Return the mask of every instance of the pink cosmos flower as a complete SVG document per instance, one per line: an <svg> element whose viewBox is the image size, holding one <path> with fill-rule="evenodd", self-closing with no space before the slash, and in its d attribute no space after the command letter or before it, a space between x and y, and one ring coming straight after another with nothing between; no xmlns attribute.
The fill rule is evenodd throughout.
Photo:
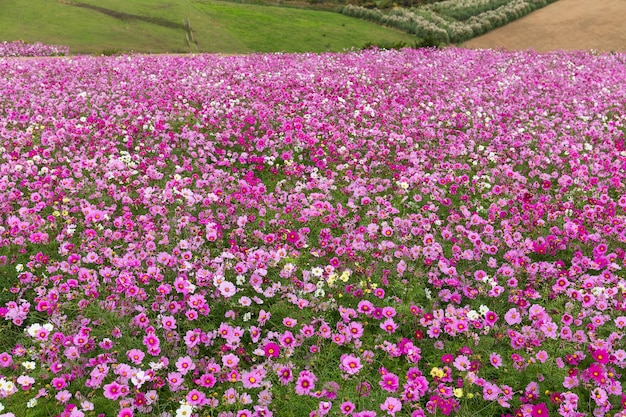
<svg viewBox="0 0 626 417"><path fill-rule="evenodd" d="M56 390L60 390L64 389L67 385L66 380L63 378L56 377L52 379L51 384Z"/></svg>
<svg viewBox="0 0 626 417"><path fill-rule="evenodd" d="M311 391L315 389L315 382L317 381L317 377L309 371L301 371L296 382L295 391L298 395L308 395Z"/></svg>
<svg viewBox="0 0 626 417"><path fill-rule="evenodd" d="M118 383L114 381L110 383L105 385L104 384L103 390L104 388L104 397L111 400L116 401L123 394L122 385L118 384Z"/></svg>
<svg viewBox="0 0 626 417"><path fill-rule="evenodd" d="M225 367L231 368L231 369L236 367L239 363L240 362L240 358L236 355L231 353L228 353L222 357L222 362Z"/></svg>
<svg viewBox="0 0 626 417"><path fill-rule="evenodd" d="M324 416L324 415L328 414L331 408L333 403L329 401L320 401L319 405L318 406L318 412L320 416Z"/></svg>
<svg viewBox="0 0 626 417"><path fill-rule="evenodd" d="M388 414L393 416L402 409L402 404L400 400L394 397L387 397L383 404L380 405L380 409L383 411L387 412Z"/></svg>
<svg viewBox="0 0 626 417"><path fill-rule="evenodd" d="M206 400L206 395L202 392L197 390L197 389L193 389L187 393L186 397L187 403L188 403L193 406L199 406L203 405Z"/></svg>
<svg viewBox="0 0 626 417"><path fill-rule="evenodd" d="M196 368L195 364L192 359L189 356L179 357L175 364L177 369L182 375L186 375L188 372L192 371Z"/></svg>
<svg viewBox="0 0 626 417"><path fill-rule="evenodd" d="M282 366L277 372L277 374L281 385L286 385L290 383L293 379L294 377L290 366Z"/></svg>
<svg viewBox="0 0 626 417"><path fill-rule="evenodd" d="M500 393L501 392L500 388L496 385L486 381L483 387L483 398L487 401L492 401L496 399Z"/></svg>
<svg viewBox="0 0 626 417"><path fill-rule="evenodd" d="M215 376L211 373L204 373L197 379L194 382L199 385L203 387L210 388L214 386L216 382L216 380Z"/></svg>
<svg viewBox="0 0 626 417"><path fill-rule="evenodd" d="M366 300L360 300L357 306L357 311L362 314L368 315L372 315L371 314L374 308L373 304L370 301Z"/></svg>
<svg viewBox="0 0 626 417"><path fill-rule="evenodd" d="M460 355L455 358L453 365L457 370L462 371L466 371L469 369L470 363L469 358L464 355Z"/></svg>
<svg viewBox="0 0 626 417"><path fill-rule="evenodd" d="M342 354L340 361L340 369L345 372L349 375L354 375L358 374L363 367L359 358L351 354Z"/></svg>
<svg viewBox="0 0 626 417"><path fill-rule="evenodd" d="M490 326L492 326L496 323L498 319L498 315L496 313L492 311L488 311L485 316L485 319Z"/></svg>
<svg viewBox="0 0 626 417"><path fill-rule="evenodd" d="M549 356L547 352L544 350L540 350L542 351L537 352L535 356L537 360L538 360L542 363L545 363L547 360Z"/></svg>
<svg viewBox="0 0 626 417"><path fill-rule="evenodd" d="M285 317L282 322L286 327L293 327L297 324L297 320L289 317Z"/></svg>
<svg viewBox="0 0 626 417"><path fill-rule="evenodd" d="M184 380L183 376L181 373L177 372L170 372L169 374L168 372L167 380L169 385L172 390L176 390L183 384Z"/></svg>
<svg viewBox="0 0 626 417"><path fill-rule="evenodd" d="M384 322L380 323L379 327L386 332L390 334L394 333L397 329L399 327L391 318L387 318Z"/></svg>
<svg viewBox="0 0 626 417"><path fill-rule="evenodd" d="M283 335L280 336L279 340L282 346L285 347L290 347L294 346L295 342L296 342L294 336L290 331L286 331Z"/></svg>
<svg viewBox="0 0 626 417"><path fill-rule="evenodd" d="M167 315L169 316L162 316L161 321L163 328L170 330L172 330L176 328L176 319L172 316Z"/></svg>
<svg viewBox="0 0 626 417"><path fill-rule="evenodd" d="M132 363L136 365L140 365L145 355L146 354L142 351L138 349L132 349L127 352L127 357Z"/></svg>
<svg viewBox="0 0 626 417"><path fill-rule="evenodd" d="M398 389L399 385L399 379L396 374L390 373L386 373L381 377L381 381L379 381L379 384L382 389L389 392L394 392Z"/></svg>
<svg viewBox="0 0 626 417"><path fill-rule="evenodd" d="M134 416L133 411L131 408L122 408L119 412L117 416L118 417L132 417Z"/></svg>
<svg viewBox="0 0 626 417"><path fill-rule="evenodd" d="M144 345L149 348L154 348L159 346L160 342L158 338L153 334L149 334L144 337L143 342Z"/></svg>
<svg viewBox="0 0 626 417"><path fill-rule="evenodd" d="M351 415L355 408L355 404L349 401L346 401L341 404L339 408L344 415Z"/></svg>
<svg viewBox="0 0 626 417"><path fill-rule="evenodd" d="M227 298L234 296L237 291L237 289L235 285L229 281L223 281L218 287L219 292L220 291L221 295Z"/></svg>
<svg viewBox="0 0 626 417"><path fill-rule="evenodd" d="M11 355L5 352L1 352L3 353L0 353L0 367L5 368L6 368L12 365L13 361Z"/></svg>
<svg viewBox="0 0 626 417"><path fill-rule="evenodd" d="M241 378L244 388L248 389L261 387L261 384L263 380L263 375L257 371L253 371L249 372L242 372Z"/></svg>
<svg viewBox="0 0 626 417"><path fill-rule="evenodd" d="M505 315L505 320L509 326L513 326L512 325L521 323L522 318L519 312L516 308L510 308Z"/></svg>
<svg viewBox="0 0 626 417"><path fill-rule="evenodd" d="M55 399L57 399L60 403L64 404L65 403L71 399L72 395L68 390L62 390L55 395Z"/></svg>
<svg viewBox="0 0 626 417"><path fill-rule="evenodd" d="M502 359L500 354L494 352L490 354L490 362L494 368L498 369L502 364Z"/></svg>

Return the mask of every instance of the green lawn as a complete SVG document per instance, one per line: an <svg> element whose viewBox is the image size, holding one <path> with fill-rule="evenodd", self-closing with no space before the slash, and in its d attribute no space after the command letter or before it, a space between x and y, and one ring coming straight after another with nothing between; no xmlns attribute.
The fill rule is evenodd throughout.
<svg viewBox="0 0 626 417"><path fill-rule="evenodd" d="M101 53L108 50L160 53L195 52L196 48L190 48L184 39L187 32L183 20L190 19L199 52L245 53L254 52L305 52L340 51L346 48L360 47L368 42L393 43L402 42L413 43L413 36L368 22L331 12L203 0L76 0L0 0L0 40L21 40L69 46L71 53Z"/></svg>

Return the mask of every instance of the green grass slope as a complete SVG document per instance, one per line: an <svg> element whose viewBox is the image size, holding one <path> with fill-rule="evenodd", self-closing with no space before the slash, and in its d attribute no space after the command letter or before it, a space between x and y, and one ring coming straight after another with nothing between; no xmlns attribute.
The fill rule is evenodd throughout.
<svg viewBox="0 0 626 417"><path fill-rule="evenodd" d="M305 52L340 51L346 48L360 47L369 42L391 43L404 42L411 44L415 38L407 34L368 22L331 12L203 0L27 0L0 0L0 41L19 40L67 45L72 53L100 53L114 50L122 52L131 51L150 53L215 52L228 53L269 52ZM197 46L187 44L188 29L184 23L189 18Z"/></svg>

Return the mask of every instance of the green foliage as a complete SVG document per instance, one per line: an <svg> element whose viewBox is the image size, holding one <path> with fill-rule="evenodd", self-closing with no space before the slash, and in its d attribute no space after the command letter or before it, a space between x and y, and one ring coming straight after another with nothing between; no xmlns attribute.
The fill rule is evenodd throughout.
<svg viewBox="0 0 626 417"><path fill-rule="evenodd" d="M113 55L132 51L144 53L193 53L200 52L239 53L262 52L309 52L340 51L360 46L367 42L413 42L412 36L395 30L356 20L336 13L290 7L278 7L207 0L182 0L174 2L147 0L83 0L79 2L34 0L25 3L18 0L1 0L0 5L0 41L22 39L29 42L37 41L68 46L73 54ZM59 22L72 22L60 26Z"/></svg>
<svg viewBox="0 0 626 417"><path fill-rule="evenodd" d="M402 49L407 47L407 42L396 42L395 43L389 42L368 42L361 48L362 50L371 49L398 50Z"/></svg>
<svg viewBox="0 0 626 417"><path fill-rule="evenodd" d="M119 55L122 53L116 48L109 48L103 50L100 55L105 56L110 56Z"/></svg>

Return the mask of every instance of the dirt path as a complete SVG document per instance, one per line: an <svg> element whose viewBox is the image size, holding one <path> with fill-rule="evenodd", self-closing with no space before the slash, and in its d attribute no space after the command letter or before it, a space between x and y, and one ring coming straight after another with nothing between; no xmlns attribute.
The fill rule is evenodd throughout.
<svg viewBox="0 0 626 417"><path fill-rule="evenodd" d="M461 46L469 48L501 48L509 50L532 49L539 51L566 50L587 50L592 49L605 52L612 51L619 51L626 52L626 0L559 0L520 19L486 34L463 43Z"/></svg>

